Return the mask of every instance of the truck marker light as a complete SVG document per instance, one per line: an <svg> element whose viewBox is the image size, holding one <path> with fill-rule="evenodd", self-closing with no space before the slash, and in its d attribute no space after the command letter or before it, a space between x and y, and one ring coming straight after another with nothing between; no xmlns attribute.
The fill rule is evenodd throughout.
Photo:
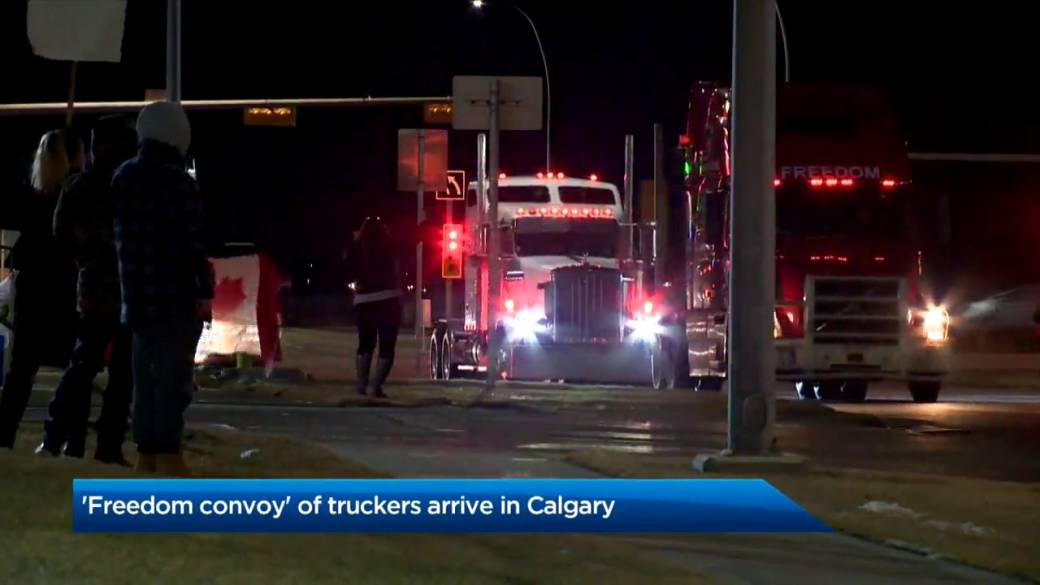
<svg viewBox="0 0 1040 585"><path fill-rule="evenodd" d="M527 215L527 210L524 208L518 208L515 214L519 217L523 217Z"/></svg>
<svg viewBox="0 0 1040 585"><path fill-rule="evenodd" d="M838 179L834 178L827 178L825 181L825 185L829 187L833 187L838 185Z"/></svg>
<svg viewBox="0 0 1040 585"><path fill-rule="evenodd" d="M544 177L544 173L540 172L539 171L536 175L537 178L539 179L543 179Z"/></svg>
<svg viewBox="0 0 1040 585"><path fill-rule="evenodd" d="M544 216L548 215L550 213L549 212L548 208L543 207L539 209L539 215Z"/></svg>
<svg viewBox="0 0 1040 585"><path fill-rule="evenodd" d="M602 216L605 217L612 217L613 215L613 210L609 208L602 210Z"/></svg>
<svg viewBox="0 0 1040 585"><path fill-rule="evenodd" d="M643 312L648 315L653 313L654 303L650 300L648 300L643 303Z"/></svg>
<svg viewBox="0 0 1040 585"><path fill-rule="evenodd" d="M564 179L564 173L560 172L557 172L556 174L556 178L559 179Z"/></svg>
<svg viewBox="0 0 1040 585"><path fill-rule="evenodd" d="M592 181L598 181L598 176L595 174L593 174L588 178Z"/></svg>
<svg viewBox="0 0 1040 585"><path fill-rule="evenodd" d="M779 187L782 185L782 181L779 179L774 179L773 182L773 186L775 187Z"/></svg>
<svg viewBox="0 0 1040 585"><path fill-rule="evenodd" d="M927 342L933 344L943 343L947 340L950 317L945 308L941 306L932 306L924 313L923 320L923 328Z"/></svg>
<svg viewBox="0 0 1040 585"><path fill-rule="evenodd" d="M450 242L449 243L449 250L454 251L458 249L458 244L456 241L452 241Z"/></svg>
<svg viewBox="0 0 1040 585"><path fill-rule="evenodd" d="M818 187L823 185L823 179L821 178L812 178L814 179L810 179L810 185L814 187Z"/></svg>
<svg viewBox="0 0 1040 585"><path fill-rule="evenodd" d="M560 214L560 210L558 207L555 207L551 208L550 212L553 217L558 217Z"/></svg>
<svg viewBox="0 0 1040 585"><path fill-rule="evenodd" d="M503 180L507 178L506 172L505 174L504 172L499 174L499 180Z"/></svg>
<svg viewBox="0 0 1040 585"><path fill-rule="evenodd" d="M845 178L847 179L841 179L840 182L841 186L843 186L848 187L853 185L853 179Z"/></svg>
<svg viewBox="0 0 1040 585"><path fill-rule="evenodd" d="M874 259L875 262L883 263L887 259L883 256L875 256Z"/></svg>
<svg viewBox="0 0 1040 585"><path fill-rule="evenodd" d="M508 313L512 313L513 312L515 308L515 304L513 300L511 299L506 299L504 303L504 307L505 309Z"/></svg>
<svg viewBox="0 0 1040 585"><path fill-rule="evenodd" d="M891 179L884 179L881 183L882 187L885 188L889 189L894 188L897 184L895 180Z"/></svg>
<svg viewBox="0 0 1040 585"><path fill-rule="evenodd" d="M593 209L591 213L592 217L596 218L601 217L602 213L600 209Z"/></svg>
<svg viewBox="0 0 1040 585"><path fill-rule="evenodd" d="M588 208L585 208L581 210L582 216L586 218L590 216L592 210Z"/></svg>

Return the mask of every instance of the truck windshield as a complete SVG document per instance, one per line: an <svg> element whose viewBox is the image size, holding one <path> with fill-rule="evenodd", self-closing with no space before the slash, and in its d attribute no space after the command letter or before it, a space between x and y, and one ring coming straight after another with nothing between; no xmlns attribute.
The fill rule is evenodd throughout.
<svg viewBox="0 0 1040 585"><path fill-rule="evenodd" d="M898 195L868 190L851 192L825 189L814 190L807 189L778 189L776 205L778 232L788 234L818 236L838 235L869 236L893 236L905 234L907 222Z"/></svg>
<svg viewBox="0 0 1040 585"><path fill-rule="evenodd" d="M518 256L563 256L613 258L617 258L618 234L618 224L612 221L598 220L574 220L531 218L517 220L514 236L515 251Z"/></svg>

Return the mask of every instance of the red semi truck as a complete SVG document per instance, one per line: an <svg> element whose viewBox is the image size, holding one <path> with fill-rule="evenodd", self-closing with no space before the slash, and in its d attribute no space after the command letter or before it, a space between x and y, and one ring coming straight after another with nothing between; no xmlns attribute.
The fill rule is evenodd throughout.
<svg viewBox="0 0 1040 585"><path fill-rule="evenodd" d="M948 312L923 287L921 250L915 243L916 230L907 204L911 195L908 156L884 97L876 91L850 87L786 85L778 88L775 191L777 216L775 336L777 379L792 382L799 398L863 401L872 381L893 380L904 382L915 402L935 402L949 367ZM700 82L692 90L686 134L680 139L686 162L686 188L690 203L690 226L686 252L685 323L689 373L696 386L705 389L721 387L726 369L729 196L730 176L729 151L730 89L716 84Z"/></svg>

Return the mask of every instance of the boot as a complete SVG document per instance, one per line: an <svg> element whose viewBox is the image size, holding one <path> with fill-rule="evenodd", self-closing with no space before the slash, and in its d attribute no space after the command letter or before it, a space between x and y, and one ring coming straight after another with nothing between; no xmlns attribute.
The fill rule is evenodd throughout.
<svg viewBox="0 0 1040 585"><path fill-rule="evenodd" d="M358 354L356 357L356 374L357 378L356 387L357 394L365 396L368 385L369 377L373 355L371 354Z"/></svg>
<svg viewBox="0 0 1040 585"><path fill-rule="evenodd" d="M386 398L387 396L382 389L383 385L390 373L393 363L393 358L380 358L377 363L375 376L372 387L372 396L378 398Z"/></svg>
<svg viewBox="0 0 1040 585"><path fill-rule="evenodd" d="M135 472L139 474L152 474L157 472L157 457L155 454L139 452L135 467Z"/></svg>
<svg viewBox="0 0 1040 585"><path fill-rule="evenodd" d="M182 452L168 454L156 454L156 471L158 474L175 477L191 477L192 473L187 464Z"/></svg>
<svg viewBox="0 0 1040 585"><path fill-rule="evenodd" d="M118 466L127 468L134 467L124 456L121 449L117 450L105 450L99 449L95 451L93 458L97 461L104 464L113 464Z"/></svg>

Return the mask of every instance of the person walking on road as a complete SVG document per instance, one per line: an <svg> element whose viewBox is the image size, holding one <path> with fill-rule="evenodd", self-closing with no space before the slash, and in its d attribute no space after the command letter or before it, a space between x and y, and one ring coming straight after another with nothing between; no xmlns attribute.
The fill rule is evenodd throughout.
<svg viewBox="0 0 1040 585"><path fill-rule="evenodd" d="M108 363L109 378L97 427L98 440L94 458L101 462L130 466L122 454L132 393L130 333L120 322L120 290L117 259L113 235L113 207L111 184L114 172L119 165L136 154L137 136L130 119L124 116L111 116L100 119L93 131L91 143L92 167L66 182L54 216L54 235L71 256L78 267L78 308L80 316L76 341L72 357L54 392L49 408L49 416L44 426L44 438L36 453L58 455L64 445L65 456L84 457L93 380L105 366L106 353L111 348Z"/></svg>
<svg viewBox="0 0 1040 585"><path fill-rule="evenodd" d="M368 390L371 366L378 340L379 354L375 373L371 381L371 395L378 398L386 397L383 386L393 366L396 342L401 322L401 306L400 273L389 230L380 217L367 217L347 255L347 271L355 285L354 305L359 337L356 360L357 392L365 396Z"/></svg>
<svg viewBox="0 0 1040 585"><path fill-rule="evenodd" d="M68 360L73 341L76 318L75 267L53 236L53 215L63 185L70 174L82 169L84 163L83 144L66 130L55 130L43 134L34 159L26 199L5 207L3 228L18 229L21 233L12 251L12 264L16 272L11 365L0 394L0 448L13 448L19 424L29 401L36 375L41 365L64 366Z"/></svg>
<svg viewBox="0 0 1040 585"><path fill-rule="evenodd" d="M184 168L191 135L189 120L179 104L158 101L143 108L137 120L139 154L116 170L112 185L114 205L114 229L122 293L122 319L132 333L132 373L134 382L133 435L138 448L137 470L182 476L190 474L181 449L185 411L192 399L195 350L205 321L210 319L215 277L208 260L201 200L196 184Z"/></svg>

